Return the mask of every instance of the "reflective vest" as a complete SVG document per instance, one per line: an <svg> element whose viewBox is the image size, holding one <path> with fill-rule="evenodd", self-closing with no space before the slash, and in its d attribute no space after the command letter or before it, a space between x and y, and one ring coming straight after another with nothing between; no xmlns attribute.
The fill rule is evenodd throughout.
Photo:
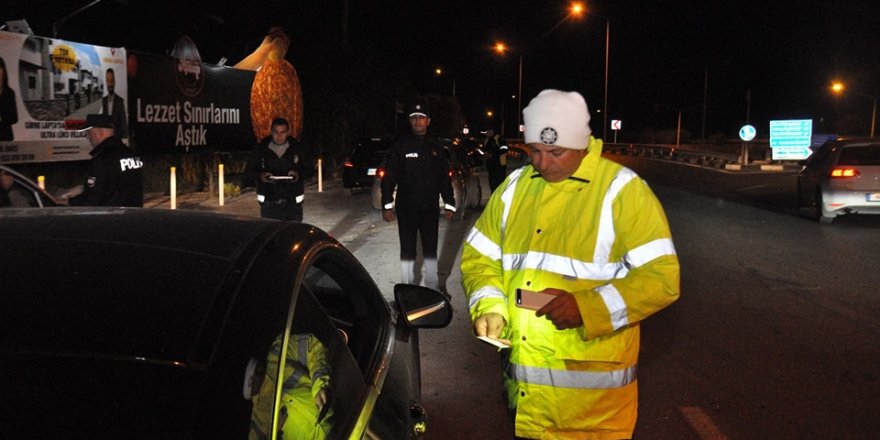
<svg viewBox="0 0 880 440"><path fill-rule="evenodd" d="M299 440L308 440L323 439L330 430L330 408L324 411L316 405L315 397L329 386L330 372L328 354L323 344L312 333L290 334L284 366L279 427L279 438ZM272 420L262 416L271 415L276 387L276 381L281 353L282 341L280 335L273 343L267 357L265 377L262 382L259 394L252 397L254 403L249 440L262 440L270 438Z"/></svg>
<svg viewBox="0 0 880 440"><path fill-rule="evenodd" d="M590 439L629 438L634 428L637 412L636 372L639 347L639 322L675 301L679 295L679 264L663 208L645 182L629 169L601 157L602 141L591 138L589 151L571 178L561 182L547 183L530 164L513 172L492 195L485 209L467 237L460 262L463 284L473 321L486 313L499 313L507 320L503 337L512 341L505 369L505 386L511 408L516 408L516 435L531 438ZM552 287L573 293L584 321L581 327L559 331L546 317L537 318L534 311L516 307L514 296L517 288L539 291Z"/></svg>

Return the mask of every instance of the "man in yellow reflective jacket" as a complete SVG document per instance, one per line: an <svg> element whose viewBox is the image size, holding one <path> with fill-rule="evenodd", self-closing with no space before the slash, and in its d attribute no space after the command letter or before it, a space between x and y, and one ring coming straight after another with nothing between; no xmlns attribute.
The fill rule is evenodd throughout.
<svg viewBox="0 0 880 440"><path fill-rule="evenodd" d="M679 265L664 210L648 185L629 169L601 157L602 142L590 136L588 107L581 94L545 89L524 110L525 137L532 163L511 173L491 197L485 209L466 239L460 266L475 334L502 340L511 346L503 351L504 383L517 437L541 439L624 439L632 437L637 415L637 371L640 321L673 303L679 296ZM516 306L516 291L520 289L551 294L551 300L536 311Z"/></svg>

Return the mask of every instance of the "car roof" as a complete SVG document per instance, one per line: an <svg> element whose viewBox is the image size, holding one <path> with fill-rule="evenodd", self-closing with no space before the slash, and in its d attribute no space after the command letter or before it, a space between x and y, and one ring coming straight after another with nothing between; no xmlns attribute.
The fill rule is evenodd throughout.
<svg viewBox="0 0 880 440"><path fill-rule="evenodd" d="M0 298L0 354L18 352L45 353L79 353L86 356L120 358L135 357L176 364L186 364L201 343L203 327L221 295L237 288L261 248L281 230L296 229L294 236L312 236L318 229L307 225L204 212L133 208L49 208L40 210L26 209L7 209L0 212L0 246L4 253L0 274L3 292Z"/></svg>

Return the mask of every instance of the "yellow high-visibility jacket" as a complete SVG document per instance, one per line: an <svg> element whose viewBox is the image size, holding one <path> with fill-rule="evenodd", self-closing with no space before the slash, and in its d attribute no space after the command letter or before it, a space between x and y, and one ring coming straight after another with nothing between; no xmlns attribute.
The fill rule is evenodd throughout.
<svg viewBox="0 0 880 440"><path fill-rule="evenodd" d="M313 440L324 439L330 430L329 413L320 418L322 408L316 405L316 396L329 387L330 369L327 350L318 338L309 333L290 334L288 342L282 379L281 414L279 425L279 438L298 440ZM251 398L254 403L249 440L261 440L270 438L272 419L263 419L260 415L271 415L273 408L282 343L282 339L279 335L272 345L267 357L265 377L262 382L259 393Z"/></svg>
<svg viewBox="0 0 880 440"><path fill-rule="evenodd" d="M601 156L602 142L591 137L589 152L571 178L557 183L546 182L530 164L513 172L495 192L465 242L461 262L462 278L472 320L488 313L500 313L507 322L502 337L513 341L505 367L505 387L510 407L516 409L515 435L530 438L553 439L610 439L631 438L637 415L637 389L636 374L639 346L639 322L675 301L679 295L679 264L664 211L649 186L632 171ZM546 317L537 318L534 311L515 307L516 288L538 291L554 287L574 294L584 323L581 327L559 331Z"/></svg>

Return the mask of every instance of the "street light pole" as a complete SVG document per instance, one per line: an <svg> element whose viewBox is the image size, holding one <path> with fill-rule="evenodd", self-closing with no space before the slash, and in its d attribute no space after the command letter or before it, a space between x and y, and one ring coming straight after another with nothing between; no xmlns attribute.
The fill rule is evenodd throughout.
<svg viewBox="0 0 880 440"><path fill-rule="evenodd" d="M602 136L603 140L606 140L606 131L608 127L607 119L608 117L608 98L609 76L609 67L610 45L610 21L605 17L606 25L606 34L605 57L604 97L603 110L603 125Z"/></svg>
<svg viewBox="0 0 880 440"><path fill-rule="evenodd" d="M880 96L874 96L855 91L850 91L851 93L862 96L872 98L873 100L873 106L870 127L869 137L873 139L875 135L876 122L877 116L878 100L880 100ZM846 88L842 82L838 81L833 81L830 87L831 91L836 94L842 94Z"/></svg>
<svg viewBox="0 0 880 440"><path fill-rule="evenodd" d="M873 140L875 134L876 118L877 115L878 99L880 99L880 96L875 96L873 102L873 108L871 120L870 136Z"/></svg>
<svg viewBox="0 0 880 440"><path fill-rule="evenodd" d="M517 134L517 139L520 135L520 129L522 125L522 89L523 67L523 56L521 52L519 58L519 73L518 86L517 99L518 103L517 120L517 126L516 130ZM875 109L876 111L876 104Z"/></svg>

